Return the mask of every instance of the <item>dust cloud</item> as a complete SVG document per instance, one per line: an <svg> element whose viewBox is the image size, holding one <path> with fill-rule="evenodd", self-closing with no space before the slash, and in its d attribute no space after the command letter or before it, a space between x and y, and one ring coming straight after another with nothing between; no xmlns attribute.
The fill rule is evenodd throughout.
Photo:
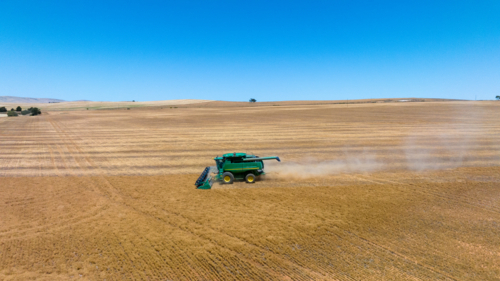
<svg viewBox="0 0 500 281"><path fill-rule="evenodd" d="M305 178L345 173L352 173L373 172L381 169L385 166L384 163L377 160L376 155L369 153L364 153L353 157L349 157L345 159L331 160L322 161L311 157L303 159L299 162L288 162L284 161L281 163L270 162L266 164L266 173L272 177Z"/></svg>
<svg viewBox="0 0 500 281"><path fill-rule="evenodd" d="M352 151L348 146L344 147L344 154L338 157L328 156L330 159L307 157L298 160L288 161L283 157L283 163L266 163L267 174L271 177L304 178L333 175L344 173L365 173L381 171L397 170L424 171L449 169L474 166L478 163L500 166L500 153L491 155L492 147L500 148L497 141L498 132L492 131L486 125L484 114L475 110L465 110L458 116L450 117L446 125L436 123L412 129L408 131L390 147L382 149L376 145L364 147L361 152Z"/></svg>
<svg viewBox="0 0 500 281"><path fill-rule="evenodd" d="M459 114L449 117L449 123L445 125L431 125L410 134L406 138L403 145L403 149L407 168L413 171L438 170L455 168L467 166L474 166L474 163L479 161L493 165L500 165L500 154L491 154L491 148L498 147L498 132L493 130L487 125L490 117L482 111L478 110L473 105L461 108Z"/></svg>

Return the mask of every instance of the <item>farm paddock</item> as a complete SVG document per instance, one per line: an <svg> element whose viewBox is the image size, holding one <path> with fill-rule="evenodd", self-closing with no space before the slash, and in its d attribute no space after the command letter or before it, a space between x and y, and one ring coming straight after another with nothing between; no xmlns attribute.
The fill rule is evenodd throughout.
<svg viewBox="0 0 500 281"><path fill-rule="evenodd" d="M175 108L160 106L116 110L50 111L36 117L0 118L0 280L66 280L72 278L91 280L248 280L252 279L297 280L419 280L497 280L500 275L500 119L499 102L436 102L339 104L328 103L304 104L297 102L245 106L216 102L180 105ZM215 185L211 190L195 190L194 183L204 166L212 165L214 156L233 151L280 156L283 162L266 166L267 176L254 184Z"/></svg>

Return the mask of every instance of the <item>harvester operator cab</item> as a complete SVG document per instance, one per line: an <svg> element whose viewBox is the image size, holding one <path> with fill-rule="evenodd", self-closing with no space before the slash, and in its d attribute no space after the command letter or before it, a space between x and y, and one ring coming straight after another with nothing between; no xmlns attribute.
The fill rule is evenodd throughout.
<svg viewBox="0 0 500 281"><path fill-rule="evenodd" d="M220 159L218 156L216 159L215 157L216 167L219 170L221 170L224 163L224 159Z"/></svg>

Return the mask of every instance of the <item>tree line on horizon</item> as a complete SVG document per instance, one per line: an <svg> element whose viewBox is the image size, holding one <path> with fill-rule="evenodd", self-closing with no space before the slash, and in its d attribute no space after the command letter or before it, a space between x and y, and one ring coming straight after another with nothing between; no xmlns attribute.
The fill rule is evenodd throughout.
<svg viewBox="0 0 500 281"><path fill-rule="evenodd" d="M17 106L17 108L16 109L12 108L9 112L5 106L4 107L0 107L0 112L7 112L7 115L10 117L18 116L18 112L23 115L28 115L32 116L41 115L42 113L40 109L36 107L31 107L23 111L21 106Z"/></svg>

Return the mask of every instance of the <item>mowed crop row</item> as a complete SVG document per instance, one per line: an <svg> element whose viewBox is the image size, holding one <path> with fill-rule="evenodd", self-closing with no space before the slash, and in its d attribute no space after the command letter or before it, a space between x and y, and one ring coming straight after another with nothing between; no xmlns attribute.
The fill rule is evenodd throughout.
<svg viewBox="0 0 500 281"><path fill-rule="evenodd" d="M495 142L499 133L497 104L480 102L472 106L457 102L437 104L362 105L347 109L336 105L236 108L192 108L56 113L35 117L0 120L0 173L0 279L11 280L80 278L91 280L244 280L257 279L294 280L370 280L393 279L495 280L499 275L500 178L499 147ZM211 157L228 151L246 151L264 155L280 155L284 162L266 165L269 172L265 179L252 185L239 182L229 186L219 185L208 191L194 190L194 182L204 166L212 165ZM306 175L293 175L307 165L324 171L307 170ZM351 169L337 169L338 165L349 165Z"/></svg>
<svg viewBox="0 0 500 281"><path fill-rule="evenodd" d="M243 108L160 108L125 110L58 112L36 118L19 118L15 120L4 120L0 133L4 136L1 140L0 176L99 175L104 168L106 175L153 175L198 173L201 167L213 164L212 158L222 153L238 151L250 152L266 155L278 155L288 162L302 162L305 158L320 161L370 159L385 170L417 170L496 165L500 159L498 107L495 103L478 103L473 105L463 102L447 103L371 104L348 108L335 105L300 106L274 106Z"/></svg>

